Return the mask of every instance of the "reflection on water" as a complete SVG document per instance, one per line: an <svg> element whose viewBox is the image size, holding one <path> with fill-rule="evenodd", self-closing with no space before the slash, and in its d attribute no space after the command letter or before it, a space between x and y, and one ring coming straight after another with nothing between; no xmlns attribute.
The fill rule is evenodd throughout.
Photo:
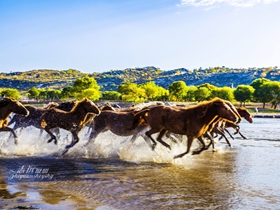
<svg viewBox="0 0 280 210"><path fill-rule="evenodd" d="M276 129L280 123L279 119L254 119L254 123L250 124L245 122L241 124L241 131L249 140L243 140L236 135L236 140L231 141L233 148L228 148L223 139L215 144L218 151L214 153L210 150L196 156L188 155L181 160L173 161L172 156L180 149L185 150L185 145L180 145L181 149L173 145L171 153L164 148L157 148L155 152L151 152L148 147L142 139L137 140L136 144L128 146L123 139L112 137L108 134L103 136L95 142L87 152L81 149L74 150L66 157L45 156L45 151L51 153L50 146L54 150L58 148L47 145L43 150L41 155L35 153L30 156L19 156L12 152L7 152L0 160L0 208L11 208L19 205L36 207L44 209L188 209L277 209L280 201L279 191L280 187L279 181L280 173L278 169L280 165L280 144L277 140L280 132ZM17 204L8 203L12 198ZM19 175L30 175L28 176L14 176Z"/></svg>

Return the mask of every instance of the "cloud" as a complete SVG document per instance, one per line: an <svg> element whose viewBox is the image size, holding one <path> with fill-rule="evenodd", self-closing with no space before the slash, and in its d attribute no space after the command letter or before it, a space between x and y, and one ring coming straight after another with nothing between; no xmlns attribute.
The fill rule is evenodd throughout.
<svg viewBox="0 0 280 210"><path fill-rule="evenodd" d="M257 4L268 4L273 3L278 1L280 0L181 0L180 6L188 6L205 7L214 6L221 3L225 3L235 7L252 7L256 5Z"/></svg>

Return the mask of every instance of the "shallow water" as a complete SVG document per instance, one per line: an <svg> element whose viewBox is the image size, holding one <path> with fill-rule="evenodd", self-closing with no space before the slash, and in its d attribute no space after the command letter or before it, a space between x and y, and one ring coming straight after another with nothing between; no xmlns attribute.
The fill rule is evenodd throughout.
<svg viewBox="0 0 280 210"><path fill-rule="evenodd" d="M39 131L29 128L19 135L19 145L15 146L7 133L1 138L0 177L0 209L6 209L20 207L26 207L46 209L182 209L275 209L279 208L280 198L279 168L280 164L280 138L278 129L280 124L280 119L270 119L256 118L252 124L242 122L241 131L248 139L244 140L236 135L234 140L229 139L233 148L228 148L224 140L217 141L215 145L216 150L213 154L211 149L195 156L187 155L181 159L173 160L173 156L184 151L186 147L184 143L172 144L171 152L158 144L154 153L140 137L133 145L129 145L129 139L116 136L109 132L102 134L86 149L82 147L88 137L85 129L80 135L81 141L63 157L58 156L72 137L66 132L62 132L58 146L51 144L47 144L45 136L39 138ZM199 145L194 144L192 150Z"/></svg>

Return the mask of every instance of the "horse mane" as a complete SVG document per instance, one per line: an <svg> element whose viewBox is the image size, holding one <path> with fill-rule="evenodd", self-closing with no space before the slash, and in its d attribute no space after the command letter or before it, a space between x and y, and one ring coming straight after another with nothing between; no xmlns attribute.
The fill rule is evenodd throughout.
<svg viewBox="0 0 280 210"><path fill-rule="evenodd" d="M244 107L239 107L238 106L237 111L248 112L248 110Z"/></svg>
<svg viewBox="0 0 280 210"><path fill-rule="evenodd" d="M70 111L71 112L75 110L76 110L77 106L82 103L84 102L91 101L89 99L85 98L80 101L74 101L72 103L74 102L74 105Z"/></svg>
<svg viewBox="0 0 280 210"><path fill-rule="evenodd" d="M208 111L208 109L212 106L213 106L214 103L224 103L224 100L217 97L215 98L214 98L208 101L204 101L200 103L195 106L187 108L188 109L196 109L200 107L204 109L203 110L201 114L202 115L198 115L197 118L201 118L205 116Z"/></svg>

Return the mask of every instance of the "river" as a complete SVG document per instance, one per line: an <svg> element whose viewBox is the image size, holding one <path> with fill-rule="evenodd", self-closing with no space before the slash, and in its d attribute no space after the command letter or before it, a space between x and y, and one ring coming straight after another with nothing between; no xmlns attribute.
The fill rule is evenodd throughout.
<svg viewBox="0 0 280 210"><path fill-rule="evenodd" d="M80 135L81 141L64 156L59 156L65 145L70 142L71 136L66 132L62 132L57 146L52 143L47 145L45 136L39 137L39 131L28 127L19 136L19 144L15 146L7 133L3 134L1 141L0 170L0 209L38 208L43 209L77 209L81 210L94 209L100 210L123 209L216 209L279 209L280 201L280 129L280 119L254 118L254 122L250 124L244 121L240 124L242 134L248 138L244 140L239 136L235 134L235 140L229 139L233 147L229 148L223 139L215 142L215 153L210 149L198 155L187 155L181 159L173 160L173 156L186 150L185 143L172 143L170 151L158 144L155 151L151 150L140 136L133 145L129 144L129 139L116 136L109 132L100 135L95 142L86 149L82 147L88 137L85 129ZM194 144L192 150L199 145Z"/></svg>

